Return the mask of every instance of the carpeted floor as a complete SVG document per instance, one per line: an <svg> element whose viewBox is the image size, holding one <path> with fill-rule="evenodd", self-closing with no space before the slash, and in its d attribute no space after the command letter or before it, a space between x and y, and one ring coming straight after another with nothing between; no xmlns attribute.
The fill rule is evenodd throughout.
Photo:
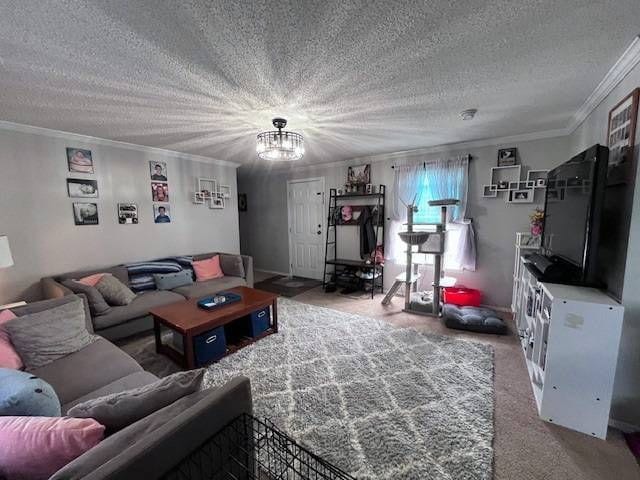
<svg viewBox="0 0 640 480"><path fill-rule="evenodd" d="M234 376L245 375L251 379L255 413L267 418L318 454L361 479L492 479L493 439L493 349L489 345L416 332L412 329L393 327L381 321L281 298L279 305L280 331L208 367L205 383L212 386L219 385ZM153 343L144 343L130 352L146 367L164 374L169 372L152 350Z"/></svg>
<svg viewBox="0 0 640 480"><path fill-rule="evenodd" d="M327 307L349 313L355 313L380 320L391 325L410 327L422 332L449 336L453 338L468 339L489 344L494 348L494 387L495 391L494 428L494 480L597 480L613 478L617 480L640 480L640 469L621 432L610 428L606 442L543 421L538 418L532 393L518 338L513 332L505 336L486 335L447 329L440 320L424 317L402 312L402 298L396 298L389 307L380 305L383 295L376 294L376 298L351 299L337 293L328 294L316 287L294 298L300 302ZM157 374L165 374L178 369L170 361L153 353L153 333L122 342L122 348L137 357L149 351L149 362L143 362L143 367ZM267 278L273 274L256 271L256 280Z"/></svg>

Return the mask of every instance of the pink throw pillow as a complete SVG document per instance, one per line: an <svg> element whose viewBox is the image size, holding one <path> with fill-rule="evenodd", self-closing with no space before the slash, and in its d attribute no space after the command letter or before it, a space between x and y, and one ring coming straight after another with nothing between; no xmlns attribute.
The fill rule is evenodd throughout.
<svg viewBox="0 0 640 480"><path fill-rule="evenodd" d="M88 286L95 287L98 282L102 279L104 275L107 275L104 273L98 273L96 274L90 275L77 280L78 282Z"/></svg>
<svg viewBox="0 0 640 480"><path fill-rule="evenodd" d="M0 368L20 369L23 368L23 362L11 343L9 334L2 327L3 324L17 317L12 311L7 309L0 311Z"/></svg>
<svg viewBox="0 0 640 480"><path fill-rule="evenodd" d="M104 426L92 419L84 419L65 417L40 417L6 416L0 418L0 471L6 478L17 479L47 479L61 468L99 443L104 437Z"/></svg>
<svg viewBox="0 0 640 480"><path fill-rule="evenodd" d="M219 254L209 259L198 261L193 261L193 268L196 275L196 281L204 281L217 278L220 278L224 276L220 264L220 259Z"/></svg>

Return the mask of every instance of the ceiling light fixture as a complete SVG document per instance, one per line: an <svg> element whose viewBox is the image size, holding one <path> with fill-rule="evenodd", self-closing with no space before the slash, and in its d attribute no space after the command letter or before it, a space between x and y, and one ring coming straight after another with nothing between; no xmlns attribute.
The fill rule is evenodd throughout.
<svg viewBox="0 0 640 480"><path fill-rule="evenodd" d="M476 114L477 113L477 109L469 109L462 111L461 114L460 114L463 120L472 120Z"/></svg>
<svg viewBox="0 0 640 480"><path fill-rule="evenodd" d="M256 150L259 158L272 161L292 161L299 160L303 157L305 152L304 145L304 140L302 135L294 132L281 130L287 125L287 120L283 118L274 118L272 122L277 131L268 131L262 132L257 135L257 141Z"/></svg>

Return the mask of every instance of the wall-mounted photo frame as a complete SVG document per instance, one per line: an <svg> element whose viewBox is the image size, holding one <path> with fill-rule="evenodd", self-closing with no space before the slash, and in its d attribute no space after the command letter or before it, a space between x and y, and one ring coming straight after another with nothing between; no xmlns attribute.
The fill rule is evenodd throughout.
<svg viewBox="0 0 640 480"><path fill-rule="evenodd" d="M79 226L92 225L99 225L98 207L96 203L73 203L73 212L75 225Z"/></svg>
<svg viewBox="0 0 640 480"><path fill-rule="evenodd" d="M152 182L151 185L152 200L155 202L169 202L169 188L167 183L156 182Z"/></svg>
<svg viewBox="0 0 640 480"><path fill-rule="evenodd" d="M246 212L248 207L247 200L247 194L243 193L239 193L241 194L238 194L238 208L240 212Z"/></svg>
<svg viewBox="0 0 640 480"><path fill-rule="evenodd" d="M167 164L165 162L149 161L150 174L150 178L152 181L167 182L168 180L167 168Z"/></svg>
<svg viewBox="0 0 640 480"><path fill-rule="evenodd" d="M158 224L165 223L170 223L171 219L170 206L168 205L160 205L154 204L153 207L154 223Z"/></svg>
<svg viewBox="0 0 640 480"><path fill-rule="evenodd" d="M138 209L137 204L133 203L117 203L118 213L118 224L138 224Z"/></svg>
<svg viewBox="0 0 640 480"><path fill-rule="evenodd" d="M94 174L94 166L92 156L92 151L84 149L67 147L66 150L67 160L69 172L89 174Z"/></svg>
<svg viewBox="0 0 640 480"><path fill-rule="evenodd" d="M534 197L534 190L522 189L524 190L514 190L510 191L509 196L509 202L514 203L533 203Z"/></svg>
<svg viewBox="0 0 640 480"><path fill-rule="evenodd" d="M615 106L609 112L608 122L607 143L610 150L609 159L609 166L616 166L625 162L631 158L635 141L638 112L638 108L640 96L640 88L636 88Z"/></svg>
<svg viewBox="0 0 640 480"><path fill-rule="evenodd" d="M97 181L88 179L72 178L67 178L67 189L69 197L74 198L98 198L99 194Z"/></svg>
<svg viewBox="0 0 640 480"><path fill-rule="evenodd" d="M212 197L210 201L209 208L212 209L224 209L225 207L225 201L223 197Z"/></svg>
<svg viewBox="0 0 640 480"><path fill-rule="evenodd" d="M347 177L347 183L350 185L365 185L371 182L371 164L364 164L366 165L352 166L348 166Z"/></svg>
<svg viewBox="0 0 640 480"><path fill-rule="evenodd" d="M502 166L511 166L516 165L517 161L517 148L513 147L513 148L498 149L498 159L497 166L501 167Z"/></svg>

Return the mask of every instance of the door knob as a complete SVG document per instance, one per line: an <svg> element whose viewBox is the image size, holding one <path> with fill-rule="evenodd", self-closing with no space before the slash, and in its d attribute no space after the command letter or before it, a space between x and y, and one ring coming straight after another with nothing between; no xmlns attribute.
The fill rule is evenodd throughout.
<svg viewBox="0 0 640 480"><path fill-rule="evenodd" d="M322 230L318 230L317 233L319 235L321 235L322 232L320 231Z"/></svg>

